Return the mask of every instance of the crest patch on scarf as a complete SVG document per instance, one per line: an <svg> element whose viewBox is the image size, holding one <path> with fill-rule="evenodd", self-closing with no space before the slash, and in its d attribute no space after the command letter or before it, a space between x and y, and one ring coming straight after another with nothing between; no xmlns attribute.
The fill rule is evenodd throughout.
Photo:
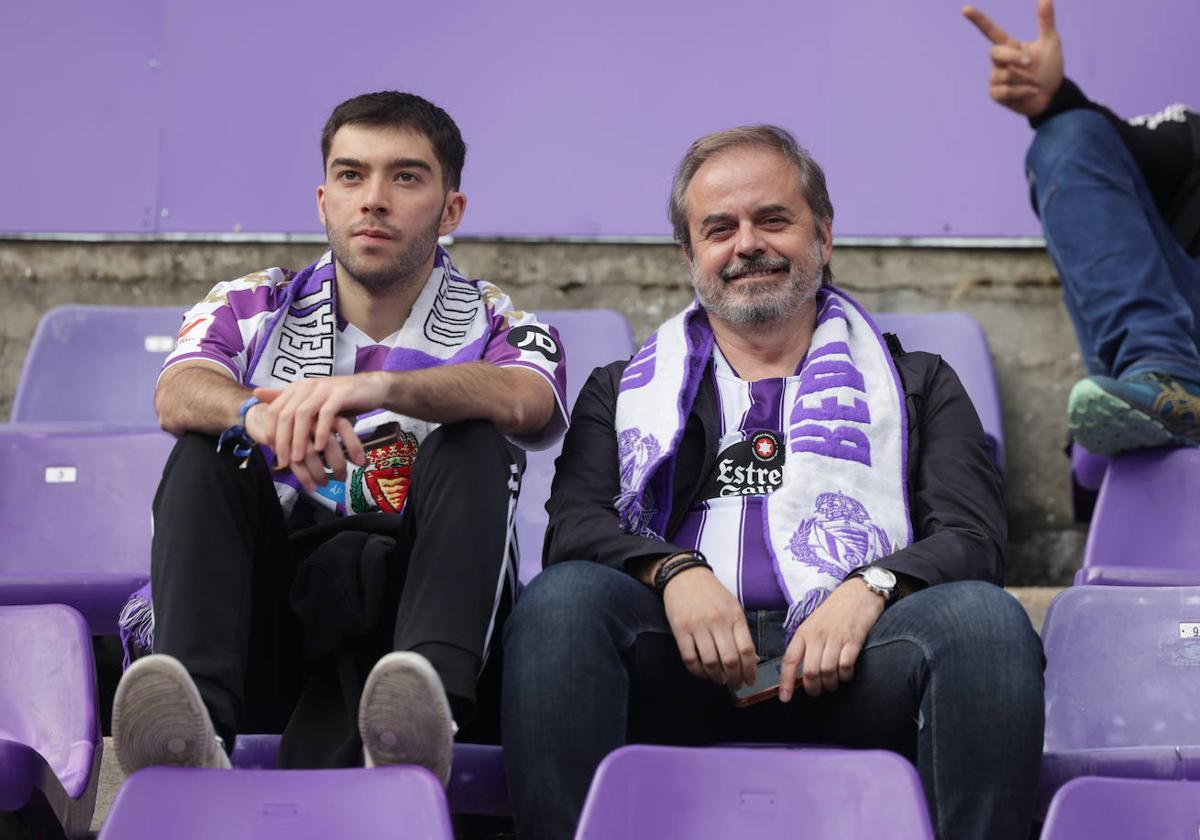
<svg viewBox="0 0 1200 840"><path fill-rule="evenodd" d="M839 492L820 494L816 499L814 516L802 520L787 546L794 562L804 563L841 580L851 571L867 563L871 559L891 554L891 543L885 531L873 523L865 506L857 500Z"/></svg>

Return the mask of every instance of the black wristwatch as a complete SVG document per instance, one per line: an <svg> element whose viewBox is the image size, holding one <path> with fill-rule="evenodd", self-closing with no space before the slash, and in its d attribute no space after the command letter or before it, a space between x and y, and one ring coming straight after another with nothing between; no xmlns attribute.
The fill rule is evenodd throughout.
<svg viewBox="0 0 1200 840"><path fill-rule="evenodd" d="M866 565L858 568L849 573L847 578L860 577L869 590L883 597L886 604L894 600L897 589L897 577L893 572L883 567L875 565Z"/></svg>

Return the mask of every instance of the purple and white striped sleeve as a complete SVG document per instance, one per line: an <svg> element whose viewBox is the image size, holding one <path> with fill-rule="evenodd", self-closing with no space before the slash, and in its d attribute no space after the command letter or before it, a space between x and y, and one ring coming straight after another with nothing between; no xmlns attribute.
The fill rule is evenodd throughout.
<svg viewBox="0 0 1200 840"><path fill-rule="evenodd" d="M283 285L290 275L280 269L269 270L216 285L206 297L186 312L174 349L164 362L163 371L183 361L201 361L215 364L240 383L244 380L249 352L259 331L266 324L278 305Z"/></svg>
<svg viewBox="0 0 1200 840"><path fill-rule="evenodd" d="M533 435L511 437L512 441L527 450L540 450L552 446L566 430L568 419L566 407L566 362L565 351L555 328L539 321L533 313L514 310L508 296L493 287L497 295L491 296L490 331L483 360L501 367L522 367L536 372L545 378L552 389L555 399L555 412L544 428Z"/></svg>

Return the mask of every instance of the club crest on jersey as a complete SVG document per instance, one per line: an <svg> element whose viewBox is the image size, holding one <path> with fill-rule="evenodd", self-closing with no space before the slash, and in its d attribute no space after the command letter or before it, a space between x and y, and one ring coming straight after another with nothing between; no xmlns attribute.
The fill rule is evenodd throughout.
<svg viewBox="0 0 1200 840"><path fill-rule="evenodd" d="M411 474L418 448L417 438L409 432L400 432L396 441L367 449L368 467L354 472L349 487L350 507L353 513L366 512L374 508L390 513L401 512L411 485Z"/></svg>
<svg viewBox="0 0 1200 840"><path fill-rule="evenodd" d="M704 499L737 496L758 496L771 494L782 485L786 450L780 445L778 435L768 431L761 431L749 435L747 439L732 444L722 451L700 495Z"/></svg>

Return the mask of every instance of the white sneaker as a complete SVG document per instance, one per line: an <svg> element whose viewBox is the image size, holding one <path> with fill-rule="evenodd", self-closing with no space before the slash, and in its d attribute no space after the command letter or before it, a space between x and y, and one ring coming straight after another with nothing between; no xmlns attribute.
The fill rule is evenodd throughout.
<svg viewBox="0 0 1200 840"><path fill-rule="evenodd" d="M441 681L433 667L425 657L413 652L392 652L378 661L367 678L361 699L358 718L366 767L412 763L427 768L445 785L449 782L453 748L453 736L457 731Z"/></svg>
<svg viewBox="0 0 1200 840"><path fill-rule="evenodd" d="M127 775L152 764L229 769L231 764L220 740L216 735L208 712L191 677L179 661L168 655L156 654L137 659L122 676L115 694L112 721L113 741L119 764Z"/></svg>

